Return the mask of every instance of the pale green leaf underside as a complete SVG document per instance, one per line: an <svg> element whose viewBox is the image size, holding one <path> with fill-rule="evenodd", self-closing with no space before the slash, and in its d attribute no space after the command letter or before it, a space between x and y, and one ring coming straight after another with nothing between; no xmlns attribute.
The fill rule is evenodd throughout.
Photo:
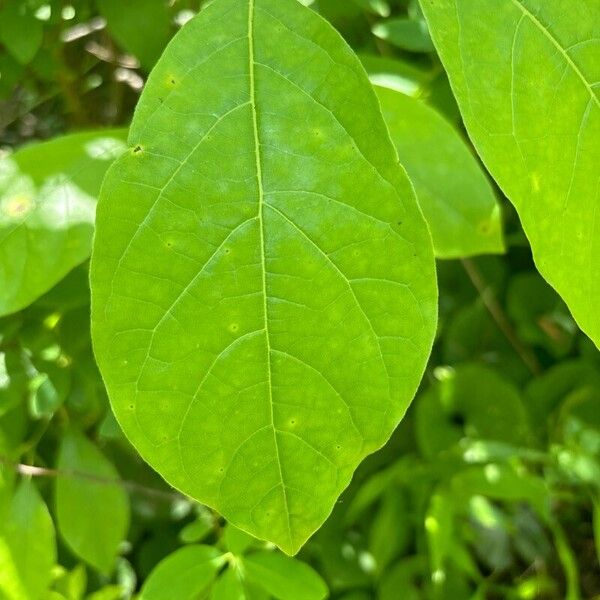
<svg viewBox="0 0 600 600"><path fill-rule="evenodd" d="M562 0L486 0L476 3L466 0L421 0L432 35L448 73L466 125L477 149L489 170L517 209L532 247L538 269L564 298L582 329L600 344L600 227L600 80L600 3L596 0L583 0L573 3Z"/></svg>
<svg viewBox="0 0 600 600"><path fill-rule="evenodd" d="M110 164L125 148L126 130L106 130L73 134L42 143L31 144L0 160L0 315L8 314L24 308L56 284L74 267L89 257L94 223L95 207L102 180Z"/></svg>
<svg viewBox="0 0 600 600"><path fill-rule="evenodd" d="M384 118L401 162L406 169L415 189L418 201L430 228L436 256L440 258L456 258L488 253L501 253L503 249L500 209L491 186L475 158L455 129L439 113L422 102L390 89L376 87Z"/></svg>
<svg viewBox="0 0 600 600"><path fill-rule="evenodd" d="M92 265L93 331L96 353L119 422L142 456L174 486L220 511L235 525L292 553L322 524L360 461L386 441L412 399L429 353L436 322L436 288L431 241L404 172L400 169L370 84L357 59L329 24L294 0L216 0L180 31L155 68L139 103L130 134L131 150L110 169L102 191Z"/></svg>

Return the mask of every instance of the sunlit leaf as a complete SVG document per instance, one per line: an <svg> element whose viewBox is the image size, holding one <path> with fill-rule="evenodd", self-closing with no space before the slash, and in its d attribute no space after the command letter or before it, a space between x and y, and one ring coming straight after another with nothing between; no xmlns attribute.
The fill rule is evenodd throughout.
<svg viewBox="0 0 600 600"><path fill-rule="evenodd" d="M202 595L209 587L215 578L220 567L224 563L221 554L216 548L208 546L192 545L183 548L166 557L153 571L145 582L138 600L194 600Z"/></svg>
<svg viewBox="0 0 600 600"><path fill-rule="evenodd" d="M125 132L121 129L68 135L48 142L31 144L0 160L0 315L11 313L25 307L51 288L75 266L88 258L90 252L96 200L104 174L113 160L123 149Z"/></svg>
<svg viewBox="0 0 600 600"><path fill-rule="evenodd" d="M52 568L56 558L55 535L51 517L33 482L25 478L18 486L6 516L0 523L0 599L5 600L39 600L50 584Z"/></svg>
<svg viewBox="0 0 600 600"><path fill-rule="evenodd" d="M238 527L293 554L324 521L361 460L385 442L402 417L422 375L435 328L436 298L434 267L429 234L388 137L375 95L359 62L329 24L294 0L215 0L181 30L155 68L140 101L130 132L130 149L109 172L103 186L92 265L93 331L96 353L120 425L144 458L174 486L217 510Z"/></svg>
<svg viewBox="0 0 600 600"><path fill-rule="evenodd" d="M600 344L600 236L598 168L600 156L600 4L597 0L580 0L568 11L564 0L485 0L475 3L470 0L421 0L433 38L447 71L469 133L484 162L503 190L516 207L532 247L538 269L564 298L581 328Z"/></svg>

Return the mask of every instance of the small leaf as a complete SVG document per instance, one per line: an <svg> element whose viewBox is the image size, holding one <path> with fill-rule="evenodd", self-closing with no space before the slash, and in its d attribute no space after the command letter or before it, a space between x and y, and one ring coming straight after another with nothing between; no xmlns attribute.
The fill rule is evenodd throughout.
<svg viewBox="0 0 600 600"><path fill-rule="evenodd" d="M102 454L97 447L81 434L70 430L62 439L56 468L65 473L56 480L56 512L58 528L64 540L75 554L103 573L108 574L113 570L119 546L126 536L129 522L129 500L127 494L119 484L119 477L115 468Z"/></svg>
<svg viewBox="0 0 600 600"><path fill-rule="evenodd" d="M90 252L96 200L102 179L108 167L123 148L124 130L108 130L107 131L73 134L47 142L32 144L0 160L0 315L12 313L28 305L56 284L75 266L88 258Z"/></svg>
<svg viewBox="0 0 600 600"><path fill-rule="evenodd" d="M415 189L418 201L429 225L437 258L465 257L477 254L503 252L500 208L489 182L465 143L454 128L439 113L418 100L388 89L376 87L377 93L388 128L402 164L406 169Z"/></svg>
<svg viewBox="0 0 600 600"><path fill-rule="evenodd" d="M600 236L598 168L600 161L600 95L599 87L600 41L598 33L600 6L599 0L580 0L572 5L576 10L568 10L564 0L422 0L421 4L435 44L448 74L470 137L491 174L516 208L532 248L536 264L540 272L565 300L581 328L600 346Z"/></svg>
<svg viewBox="0 0 600 600"><path fill-rule="evenodd" d="M367 72L370 80L374 85L390 89L412 97L417 98L424 94L431 81L432 76L430 72L418 67L407 61L376 56L365 54L360 54L359 57L363 66Z"/></svg>
<svg viewBox="0 0 600 600"><path fill-rule="evenodd" d="M52 571L56 558L55 536L53 523L47 508L31 479L23 479L19 485L10 505L7 517L0 522L0 599L5 600L38 600L48 588L52 575Z"/></svg>
<svg viewBox="0 0 600 600"><path fill-rule="evenodd" d="M242 563L245 575L249 581L263 588L271 595L280 600L322 600L328 596L328 590L326 584L316 572L306 564L277 552L257 552L243 558Z"/></svg>
<svg viewBox="0 0 600 600"><path fill-rule="evenodd" d="M222 555L216 548L198 545L196 546L187 546L178 550L160 562L147 579L140 593L139 600L194 600L206 591L216 576L218 570L223 563Z"/></svg>
<svg viewBox="0 0 600 600"><path fill-rule="evenodd" d="M256 539L248 534L229 523L228 522L225 532L224 539L227 549L234 554L239 556L245 553L250 547L256 543Z"/></svg>
<svg viewBox="0 0 600 600"><path fill-rule="evenodd" d="M211 600L249 600L250 598L245 589L237 570L229 568L222 574L216 582L211 591Z"/></svg>
<svg viewBox="0 0 600 600"><path fill-rule="evenodd" d="M378 23L372 27L372 32L378 37L396 46L408 51L428 53L434 51L434 47L430 37L425 21L421 20L415 20L404 18L394 18Z"/></svg>
<svg viewBox="0 0 600 600"><path fill-rule="evenodd" d="M92 326L96 355L119 423L140 454L174 486L218 511L239 528L294 554L324 521L361 460L386 442L411 401L429 354L436 323L436 293L433 255L428 231L386 131L375 95L359 62L330 24L295 0L215 0L181 29L155 68L140 99L130 133L131 149L111 169L103 185L92 264Z"/></svg>

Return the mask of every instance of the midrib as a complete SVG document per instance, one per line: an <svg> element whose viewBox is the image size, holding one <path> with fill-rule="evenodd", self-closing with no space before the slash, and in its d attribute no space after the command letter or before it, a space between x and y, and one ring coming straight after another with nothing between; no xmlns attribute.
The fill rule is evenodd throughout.
<svg viewBox="0 0 600 600"><path fill-rule="evenodd" d="M263 295L264 328L266 337L267 357L267 381L269 398L270 414L276 457L280 481L285 508L288 536L290 545L289 549L293 550L293 542L289 514L289 506L283 476L274 416L274 408L272 390L272 366L270 340L268 321L265 239L264 216L264 196L257 109L256 105L255 74L254 30L255 0L249 0L248 22L249 72L250 100L253 124L254 142L258 190L258 216L260 235L260 243Z"/></svg>

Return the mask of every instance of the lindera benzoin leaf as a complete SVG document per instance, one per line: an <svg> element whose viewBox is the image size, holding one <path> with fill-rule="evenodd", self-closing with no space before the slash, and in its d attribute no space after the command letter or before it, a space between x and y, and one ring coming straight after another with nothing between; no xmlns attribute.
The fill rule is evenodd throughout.
<svg viewBox="0 0 600 600"><path fill-rule="evenodd" d="M27 146L0 160L0 316L22 309L58 283L71 269L90 256L96 202L103 176L111 163L125 148L124 142L126 130L113 130L72 134L46 142Z"/></svg>
<svg viewBox="0 0 600 600"><path fill-rule="evenodd" d="M500 209L491 186L468 148L451 125L437 112L420 101L383 87L376 87L383 114L401 162L406 169L415 189L418 201L430 228L436 255L441 258L465 257L477 254L503 252Z"/></svg>
<svg viewBox="0 0 600 600"><path fill-rule="evenodd" d="M153 71L138 106L130 133L130 149L107 173L100 202L92 266L92 326L96 355L119 423L140 454L174 486L217 510L238 527L293 554L324 521L361 460L385 442L405 412L423 372L436 325L436 288L433 255L428 231L386 131L374 93L357 58L327 23L295 0L216 0L181 30Z"/></svg>
<svg viewBox="0 0 600 600"><path fill-rule="evenodd" d="M433 37L449 76L470 136L487 167L516 208L531 244L538 269L566 301L579 325L596 343L600 345L600 313L597 309L600 296L600 187L598 180L600 125L600 3L596 0L582 0L576 3L576 12L567 11L563 0L487 0L475 4L467 0L420 0Z"/></svg>
<svg viewBox="0 0 600 600"><path fill-rule="evenodd" d="M119 477L115 468L93 443L86 439L81 433L69 431L62 440L56 468L68 474L56 480L56 513L58 529L66 543L75 554L104 574L109 574L115 566L115 560L119 546L126 536L129 523L129 499L127 493L119 484ZM94 481L95 478L114 480L115 484L108 484L104 481ZM75 471L80 477L68 476Z"/></svg>

